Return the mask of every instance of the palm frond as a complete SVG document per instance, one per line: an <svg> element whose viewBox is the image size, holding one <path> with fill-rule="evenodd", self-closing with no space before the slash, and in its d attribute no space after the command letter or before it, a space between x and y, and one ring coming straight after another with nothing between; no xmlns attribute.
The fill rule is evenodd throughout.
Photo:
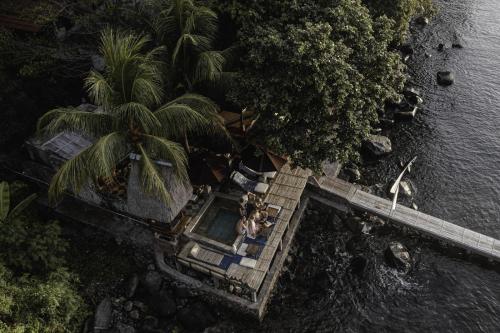
<svg viewBox="0 0 500 333"><path fill-rule="evenodd" d="M130 102L121 105L118 107L114 114L119 121L121 129L128 129L130 123L140 126L141 129L147 133L154 132L158 130L161 126L161 123L155 115L155 114L148 109L144 104L134 102Z"/></svg>
<svg viewBox="0 0 500 333"><path fill-rule="evenodd" d="M108 114L102 113L85 112L74 108L68 107L70 108L60 108L52 110L43 115L38 121L37 126L37 131L42 131L50 135L56 134L62 131L70 131L79 132L94 137L102 135L112 130L112 122L113 118Z"/></svg>
<svg viewBox="0 0 500 333"><path fill-rule="evenodd" d="M106 109L110 106L111 102L111 98L114 93L113 89L110 84L104 76L100 73L92 70L89 74L84 81L84 85L90 97L95 104L102 106Z"/></svg>
<svg viewBox="0 0 500 333"><path fill-rule="evenodd" d="M60 199L66 190L69 189L76 193L80 191L83 186L96 179L100 176L108 177L112 175L112 171L116 164L122 160L129 150L124 136L116 131L103 137L80 153L64 163L53 177L49 187L49 198L51 202L55 202Z"/></svg>
<svg viewBox="0 0 500 333"><path fill-rule="evenodd" d="M71 189L74 193L78 193L82 187L84 185L89 181L92 167L88 162L89 152L92 148L92 146L90 146L66 162L61 166L53 177L49 186L48 193L50 202L54 203L61 199L63 194L67 189Z"/></svg>
<svg viewBox="0 0 500 333"><path fill-rule="evenodd" d="M215 81L219 79L222 72L225 61L224 56L218 51L206 51L199 54L198 59L195 70L194 78L194 82L207 81Z"/></svg>
<svg viewBox="0 0 500 333"><path fill-rule="evenodd" d="M150 135L144 135L145 143L145 147L149 153L153 156L158 159L164 160L172 164L176 175L181 181L186 182L188 181L187 166L188 163L187 156L182 145L162 137Z"/></svg>
<svg viewBox="0 0 500 333"><path fill-rule="evenodd" d="M183 137L187 133L206 133L210 127L209 120L188 105L184 104L170 104L161 107L154 113L162 125L162 130L167 136L179 139Z"/></svg>
<svg viewBox="0 0 500 333"><path fill-rule="evenodd" d="M24 199L11 210L8 216L9 221L10 220L14 219L20 215L26 208L32 204L32 202L39 196L35 193Z"/></svg>
<svg viewBox="0 0 500 333"><path fill-rule="evenodd" d="M8 182L4 181L0 182L0 222L6 220L7 217L9 213L10 205L10 191Z"/></svg>
<svg viewBox="0 0 500 333"><path fill-rule="evenodd" d="M172 65L175 65L179 60L181 49L188 48L195 50L197 52L203 52L208 50L211 48L212 40L205 36L197 34L191 34L185 33L180 36L172 53Z"/></svg>
<svg viewBox="0 0 500 333"><path fill-rule="evenodd" d="M146 193L152 195L158 196L159 199L169 205L172 201L172 198L165 185L165 181L158 170L155 164L147 154L147 153L143 146L139 143L138 147L141 154L141 170L142 186Z"/></svg>

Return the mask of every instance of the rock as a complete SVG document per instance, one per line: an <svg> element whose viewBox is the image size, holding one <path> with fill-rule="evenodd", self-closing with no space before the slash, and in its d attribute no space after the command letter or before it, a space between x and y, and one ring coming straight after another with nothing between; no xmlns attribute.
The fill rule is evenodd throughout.
<svg viewBox="0 0 500 333"><path fill-rule="evenodd" d="M136 320L140 319L140 314L138 310L134 310L129 313L130 318Z"/></svg>
<svg viewBox="0 0 500 333"><path fill-rule="evenodd" d="M406 111L398 111L394 113L394 117L395 121L406 121L414 119L416 115L418 109L415 105L414 107Z"/></svg>
<svg viewBox="0 0 500 333"><path fill-rule="evenodd" d="M372 228L368 223L364 222L362 222L361 225L362 226L361 231L364 234L369 234Z"/></svg>
<svg viewBox="0 0 500 333"><path fill-rule="evenodd" d="M127 298L131 298L134 296L138 286L139 282L139 278L137 274L133 274L128 280L125 292Z"/></svg>
<svg viewBox="0 0 500 333"><path fill-rule="evenodd" d="M189 288L181 285L178 285L174 287L174 294L176 298L188 298L192 296L192 294Z"/></svg>
<svg viewBox="0 0 500 333"><path fill-rule="evenodd" d="M400 193L408 197L410 197L413 195L412 186L408 181L401 181L400 184Z"/></svg>
<svg viewBox="0 0 500 333"><path fill-rule="evenodd" d="M94 316L94 330L105 330L111 328L112 316L112 304L111 300L108 296L100 302L96 309Z"/></svg>
<svg viewBox="0 0 500 333"><path fill-rule="evenodd" d="M404 245L399 242L391 242L385 251L385 257L388 264L393 267L400 269L409 270L412 264L410 255L408 249Z"/></svg>
<svg viewBox="0 0 500 333"><path fill-rule="evenodd" d="M437 81L439 85L448 86L454 83L455 78L453 73L449 71L441 71L437 73Z"/></svg>
<svg viewBox="0 0 500 333"><path fill-rule="evenodd" d="M117 324L116 327L117 332L122 333L135 333L136 331L134 327L130 326L120 322L120 323Z"/></svg>
<svg viewBox="0 0 500 333"><path fill-rule="evenodd" d="M124 310L128 312L132 311L133 307L133 305L132 301L127 301L124 305Z"/></svg>
<svg viewBox="0 0 500 333"><path fill-rule="evenodd" d="M414 210L418 210L418 208L417 204L413 202L411 205Z"/></svg>
<svg viewBox="0 0 500 333"><path fill-rule="evenodd" d="M103 57L99 55L95 54L91 56L91 60L93 68L100 72L104 71L105 67L105 61Z"/></svg>
<svg viewBox="0 0 500 333"><path fill-rule="evenodd" d="M414 87L406 87L403 91L404 96L407 98L412 97L416 97L421 96L421 91L418 89Z"/></svg>
<svg viewBox="0 0 500 333"><path fill-rule="evenodd" d="M400 51L405 55L411 55L415 52L414 51L413 47L409 44L403 44L402 46L401 44Z"/></svg>
<svg viewBox="0 0 500 333"><path fill-rule="evenodd" d="M357 233L361 231L362 227L361 221L362 222L361 218L360 218L356 216L352 216L345 219L344 218L344 223L347 228L351 231L355 233Z"/></svg>
<svg viewBox="0 0 500 333"><path fill-rule="evenodd" d="M392 145L390 140L388 137L379 135L369 135L367 139L364 143L365 148L373 155L376 157L379 157L388 154L392 152Z"/></svg>
<svg viewBox="0 0 500 333"><path fill-rule="evenodd" d="M153 329L157 327L159 323L159 321L156 317L152 316L146 316L143 323L143 326L148 329Z"/></svg>
<svg viewBox="0 0 500 333"><path fill-rule="evenodd" d="M155 295L159 293L162 285L163 280L160 273L159 273L155 271L148 271L145 276L143 282L144 286L149 293L151 295Z"/></svg>
<svg viewBox="0 0 500 333"><path fill-rule="evenodd" d="M453 43L452 46L452 48L462 49L463 47L464 46L460 43Z"/></svg>
<svg viewBox="0 0 500 333"><path fill-rule="evenodd" d="M148 309L146 305L143 303L139 301L133 301L133 305L138 309L143 312L147 312Z"/></svg>
<svg viewBox="0 0 500 333"><path fill-rule="evenodd" d="M431 58L432 56L430 53L426 52L424 54L425 58Z"/></svg>
<svg viewBox="0 0 500 333"><path fill-rule="evenodd" d="M352 273L361 276L365 271L368 261L365 257L360 255L361 256L356 256L351 260L350 267Z"/></svg>
<svg viewBox="0 0 500 333"><path fill-rule="evenodd" d="M358 168L346 168L344 171L347 176L348 176L350 181L353 182L359 181L361 178L361 173Z"/></svg>
<svg viewBox="0 0 500 333"><path fill-rule="evenodd" d="M440 43L437 48L438 51L440 52L444 51L445 45L442 43Z"/></svg>
<svg viewBox="0 0 500 333"><path fill-rule="evenodd" d="M63 41L66 37L67 35L67 31L65 27L62 27L56 30L56 37L59 41Z"/></svg>
<svg viewBox="0 0 500 333"><path fill-rule="evenodd" d="M202 303L198 302L184 308L179 312L178 317L179 322L181 323L183 327L190 331L202 331L206 328L211 326L215 324L216 320L214 316L209 307L208 307Z"/></svg>
<svg viewBox="0 0 500 333"><path fill-rule="evenodd" d="M424 16L422 16L418 17L415 21L416 23L420 25L425 26L429 24L429 18L428 18Z"/></svg>
<svg viewBox="0 0 500 333"><path fill-rule="evenodd" d="M155 265L151 263L151 265L150 263L147 267L148 271L154 271L156 269Z"/></svg>
<svg viewBox="0 0 500 333"><path fill-rule="evenodd" d="M175 301L167 292L163 291L151 299L150 308L156 312L160 317L165 317L167 318L173 316L177 311L177 305Z"/></svg>
<svg viewBox="0 0 500 333"><path fill-rule="evenodd" d="M393 127L394 123L394 120L389 119L385 118L379 118L379 126L381 126L383 128L388 128Z"/></svg>

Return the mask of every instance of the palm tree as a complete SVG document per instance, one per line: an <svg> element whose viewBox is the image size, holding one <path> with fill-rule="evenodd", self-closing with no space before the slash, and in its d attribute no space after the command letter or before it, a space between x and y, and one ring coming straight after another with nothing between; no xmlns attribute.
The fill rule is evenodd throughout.
<svg viewBox="0 0 500 333"><path fill-rule="evenodd" d="M232 47L222 51L213 50L218 28L218 18L216 13L207 7L195 4L194 0L151 0L147 6L154 15L151 21L152 27L160 43L167 46L173 81L177 83L187 91L193 91L196 85L203 83L218 83L224 75L223 67L231 53Z"/></svg>
<svg viewBox="0 0 500 333"><path fill-rule="evenodd" d="M53 134L63 131L75 131L97 139L93 144L63 164L54 176L49 187L49 195L52 200L58 200L68 187L76 193L85 185L102 177L110 177L116 165L132 152L140 154L141 174L143 188L146 193L158 196L160 200L169 203L171 198L154 160L159 159L171 162L178 178L187 182L187 158L183 146L172 140L180 140L192 133L204 133L216 131L213 121L218 121L217 106L209 99L196 94L186 94L158 107L163 99L162 68L163 64L157 60L162 48L156 48L146 53L141 52L149 42L147 38L108 29L102 32L100 50L104 58L106 66L104 74L92 70L84 82L90 97L94 103L102 108L102 111L90 113L73 108L60 108L50 111L38 120L38 130Z"/></svg>

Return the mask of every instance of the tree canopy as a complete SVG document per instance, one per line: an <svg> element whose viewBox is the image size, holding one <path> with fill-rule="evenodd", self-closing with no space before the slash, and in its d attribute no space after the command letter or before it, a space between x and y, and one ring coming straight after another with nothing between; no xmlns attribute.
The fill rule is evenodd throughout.
<svg viewBox="0 0 500 333"><path fill-rule="evenodd" d="M343 161L356 158L359 146L377 120L377 109L383 106L385 99L396 97L404 82L404 66L397 51L390 48L395 32L395 21L384 15L375 15L359 0L314 1L308 0L294 1L290 0L276 1L253 0L249 1L217 2L221 11L230 15L239 26L238 41L242 48L242 68L228 98L238 105L253 109L260 115L254 135L279 152L289 155L295 163L301 166L318 169L322 161L329 159Z"/></svg>

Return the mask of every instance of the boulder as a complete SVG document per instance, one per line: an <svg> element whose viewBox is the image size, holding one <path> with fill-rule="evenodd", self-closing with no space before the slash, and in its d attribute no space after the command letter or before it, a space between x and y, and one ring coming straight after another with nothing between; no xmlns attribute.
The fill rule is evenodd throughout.
<svg viewBox="0 0 500 333"><path fill-rule="evenodd" d="M124 305L123 309L128 312L132 311L133 307L133 302L131 301L127 301Z"/></svg>
<svg viewBox="0 0 500 333"><path fill-rule="evenodd" d="M108 296L100 302L96 309L94 316L94 330L105 330L110 328L112 323L112 304L111 300Z"/></svg>
<svg viewBox="0 0 500 333"><path fill-rule="evenodd" d="M162 286L163 280L161 274L156 271L148 271L144 277L143 281L143 285L150 295L155 295L159 293Z"/></svg>
<svg viewBox="0 0 500 333"><path fill-rule="evenodd" d="M150 301L150 308L155 311L156 314L161 317L167 317L165 318L172 317L177 311L177 305L175 301L167 292L163 291L154 297Z"/></svg>
<svg viewBox="0 0 500 333"><path fill-rule="evenodd" d="M143 325L145 329L153 329L157 327L158 327L159 322L158 318L157 318L153 316L146 316L143 322Z"/></svg>
<svg viewBox="0 0 500 333"><path fill-rule="evenodd" d="M125 294L127 298L131 298L134 296L138 286L139 282L139 278L137 274L134 274L128 279L126 287Z"/></svg>
<svg viewBox="0 0 500 333"><path fill-rule="evenodd" d="M367 139L364 142L364 146L370 153L376 157L379 157L388 154L392 152L392 145L390 140L388 137L380 135L369 135Z"/></svg>
<svg viewBox="0 0 500 333"><path fill-rule="evenodd" d="M412 261L408 249L404 245L399 242L391 242L385 251L385 256L387 264L394 268L403 269L407 271L411 268Z"/></svg>
<svg viewBox="0 0 500 333"><path fill-rule="evenodd" d="M134 333L136 332L135 328L129 325L127 325L123 323L119 322L116 326L116 331L119 333Z"/></svg>
<svg viewBox="0 0 500 333"><path fill-rule="evenodd" d="M394 120L397 121L406 121L414 119L416 115L418 109L419 108L415 106L405 111L399 111L399 110L394 113Z"/></svg>
<svg viewBox="0 0 500 333"><path fill-rule="evenodd" d="M140 318L140 314L138 310L132 310L129 314L130 318L134 320L139 320Z"/></svg>
<svg viewBox="0 0 500 333"><path fill-rule="evenodd" d="M415 21L416 23L420 25L425 26L429 24L429 18L424 16L419 16Z"/></svg>
<svg viewBox="0 0 500 333"><path fill-rule="evenodd" d="M361 178L361 173L358 168L352 167L353 168L348 168L344 169L346 176L348 176L350 181L353 182L359 181Z"/></svg>
<svg viewBox="0 0 500 333"><path fill-rule="evenodd" d="M437 73L437 80L438 84L444 86L448 86L453 84L455 79L453 73L449 71L441 71Z"/></svg>
<svg viewBox="0 0 500 333"><path fill-rule="evenodd" d="M215 324L216 320L210 308L201 302L197 302L184 308L180 311L178 315L178 319L182 326L189 331L194 331L199 332Z"/></svg>
<svg viewBox="0 0 500 333"><path fill-rule="evenodd" d="M403 44L402 46L401 44L400 51L405 55L411 55L415 52L414 51L413 47L409 44Z"/></svg>

